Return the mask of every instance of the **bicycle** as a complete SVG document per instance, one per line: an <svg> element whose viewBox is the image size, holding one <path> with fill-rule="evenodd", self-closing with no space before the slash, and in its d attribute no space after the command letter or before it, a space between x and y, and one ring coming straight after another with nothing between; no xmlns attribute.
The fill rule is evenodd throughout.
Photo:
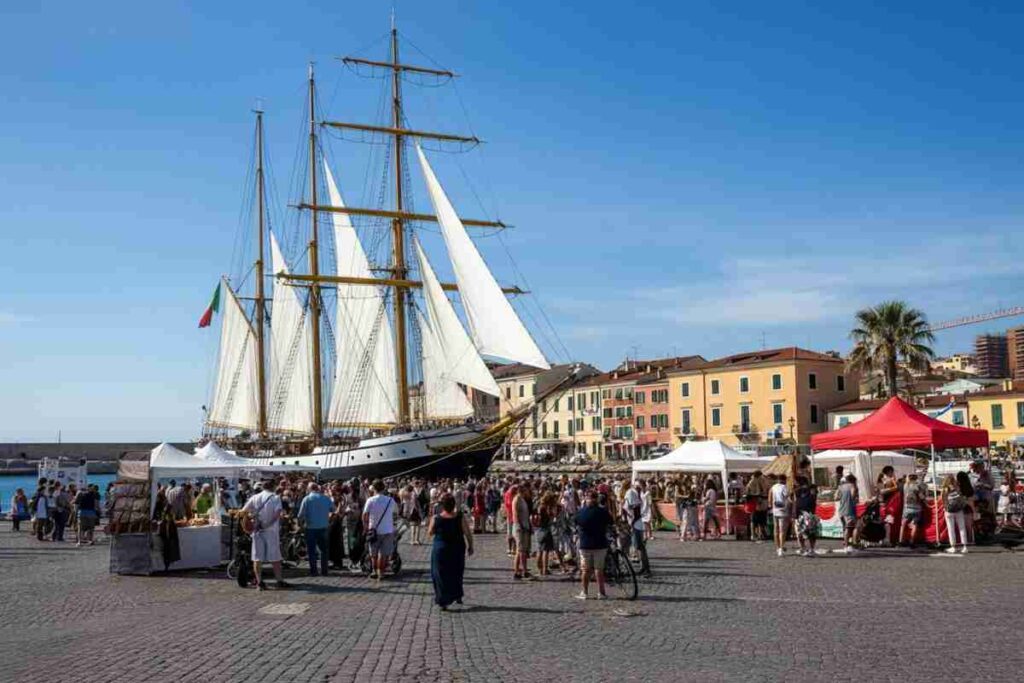
<svg viewBox="0 0 1024 683"><path fill-rule="evenodd" d="M611 590L618 599L637 600L639 593L639 583L637 575L629 559L619 546L617 537L611 542L605 557L604 570L606 588Z"/></svg>

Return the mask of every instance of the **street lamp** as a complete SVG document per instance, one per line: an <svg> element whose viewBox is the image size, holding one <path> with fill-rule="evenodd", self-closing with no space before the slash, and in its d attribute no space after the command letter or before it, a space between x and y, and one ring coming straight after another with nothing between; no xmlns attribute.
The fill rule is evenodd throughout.
<svg viewBox="0 0 1024 683"><path fill-rule="evenodd" d="M795 417L791 416L788 421L789 428L790 434L790 439L795 441L794 438L794 431L796 423Z"/></svg>

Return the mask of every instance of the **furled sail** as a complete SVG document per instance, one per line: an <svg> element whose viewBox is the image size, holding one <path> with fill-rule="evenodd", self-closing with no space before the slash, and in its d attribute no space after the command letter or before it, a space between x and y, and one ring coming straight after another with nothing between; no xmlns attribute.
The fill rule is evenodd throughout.
<svg viewBox="0 0 1024 683"><path fill-rule="evenodd" d="M273 285L273 304L271 320L271 391L269 399L268 423L271 431L313 433L312 387L312 347L311 324L297 289L275 278ZM273 232L271 232L272 273L289 273L287 265Z"/></svg>
<svg viewBox="0 0 1024 683"><path fill-rule="evenodd" d="M445 363L442 373L448 379L495 396L500 394L497 384L463 327L451 303L445 294L421 246L417 240L414 245L418 259L428 319L444 352Z"/></svg>
<svg viewBox="0 0 1024 683"><path fill-rule="evenodd" d="M421 334L424 413L428 419L440 419L465 418L473 415L473 406L463 390L456 382L445 376L444 370L447 364L446 354L435 329L431 327L430 322L424 319L421 313L417 310L416 317Z"/></svg>
<svg viewBox="0 0 1024 683"><path fill-rule="evenodd" d="M362 424L388 424L397 422L397 387L392 330L386 311L384 290L378 287L337 284L337 315L335 330L337 360L328 420L328 425L340 427ZM332 212L338 276L373 278L368 259L347 214ZM344 202L328 166L324 163L324 175L332 206L345 207Z"/></svg>
<svg viewBox="0 0 1024 683"><path fill-rule="evenodd" d="M220 286L227 296L222 321L218 366L213 396L207 418L207 426L219 428L254 430L258 428L258 410L257 347L255 333L238 299L225 280Z"/></svg>
<svg viewBox="0 0 1024 683"><path fill-rule="evenodd" d="M462 301L475 345L480 353L523 363L547 370L550 366L502 291L467 232L431 168L421 148L417 145L418 156L430 195L454 269Z"/></svg>

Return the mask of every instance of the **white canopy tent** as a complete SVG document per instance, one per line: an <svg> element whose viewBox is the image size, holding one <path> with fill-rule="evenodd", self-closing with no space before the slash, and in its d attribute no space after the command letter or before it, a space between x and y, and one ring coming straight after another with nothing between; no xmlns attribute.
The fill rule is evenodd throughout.
<svg viewBox="0 0 1024 683"><path fill-rule="evenodd" d="M283 465L272 465L260 464L253 460L242 457L228 451L211 441L195 451L195 457L209 463L230 467L234 470L232 475L237 477L240 471L267 473L293 472L297 471L316 472L321 469L313 466Z"/></svg>
<svg viewBox="0 0 1024 683"><path fill-rule="evenodd" d="M890 465L894 468L897 478L916 471L916 462L914 456L902 454L894 451L828 450L812 454L812 467L825 467L830 470L839 465L843 465L847 472L851 471L860 483L859 487L861 503L873 497L874 483L884 467Z"/></svg>
<svg viewBox="0 0 1024 683"><path fill-rule="evenodd" d="M768 464L767 460L738 452L718 440L688 441L664 456L651 460L632 461L633 480L637 479L640 473L648 472L655 473L672 472L695 473L720 473L725 496L726 516L726 530L730 529L730 519L728 481L728 472L752 472L760 469Z"/></svg>

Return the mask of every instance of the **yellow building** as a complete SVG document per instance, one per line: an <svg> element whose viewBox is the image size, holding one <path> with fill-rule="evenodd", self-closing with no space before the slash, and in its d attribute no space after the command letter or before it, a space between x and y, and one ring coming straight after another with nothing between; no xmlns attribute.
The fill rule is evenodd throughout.
<svg viewBox="0 0 1024 683"><path fill-rule="evenodd" d="M970 426L988 430L991 445L1005 445L1024 433L1024 382L1007 380L1002 385L966 395L970 410Z"/></svg>
<svg viewBox="0 0 1024 683"><path fill-rule="evenodd" d="M807 443L810 435L827 430L827 414L835 407L857 398L858 378L845 371L845 362L837 355L820 353L793 347L732 355L707 362L696 367L668 370L671 427L677 443L688 436L721 440L731 445L768 443L782 439L792 439L799 443Z"/></svg>

